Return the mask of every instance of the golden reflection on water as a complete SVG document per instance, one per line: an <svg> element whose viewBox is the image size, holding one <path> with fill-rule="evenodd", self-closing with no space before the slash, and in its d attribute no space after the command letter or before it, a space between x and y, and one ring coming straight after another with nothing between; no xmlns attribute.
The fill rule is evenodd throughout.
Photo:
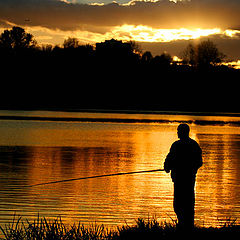
<svg viewBox="0 0 240 240"><path fill-rule="evenodd" d="M240 178L238 173L240 169L239 161L240 155L240 135L239 134L214 134L210 135L204 134L199 137L200 143L203 147L205 162L204 166L201 170L201 173L198 178L197 195L199 200L197 206L198 210L202 213L202 223L205 219L208 221L214 221L217 217L219 222L224 222L228 218L234 219L239 217L240 204L239 203L239 195L240 191L239 182Z"/></svg>
<svg viewBox="0 0 240 240"><path fill-rule="evenodd" d="M105 224L109 226L133 222L139 217L155 216L160 220L167 220L176 219L172 205L173 188L170 176L164 172L121 176L86 180L28 188L23 186L45 182L66 179L121 172L148 170L162 168L164 160L172 143L177 139L176 130L178 123L165 124L87 123L53 122L27 121L1 121L0 134L1 173L0 222L2 223L12 219L11 216L14 212L27 218L35 218L39 212L40 216L53 217L60 216L69 223L80 221L86 224L96 222ZM228 217L239 218L240 214L239 164L240 152L240 131L238 127L228 126L203 126L191 124L191 137L198 141L203 150L204 165L199 171L197 178L196 191L196 223L205 226L213 225L217 226Z"/></svg>
<svg viewBox="0 0 240 240"><path fill-rule="evenodd" d="M139 131L131 131L130 128L123 131L114 133L108 129L98 135L92 135L92 140L98 143L98 147L55 147L51 148L41 147L34 147L31 151L31 160L33 167L30 168L29 177L29 185L45 182L64 179L120 172L162 168L164 157L169 149L169 145L165 145L167 138L169 144L176 138L170 133L163 135L159 132L158 127L153 127L150 131L146 131L149 126L138 126ZM73 219L80 215L82 221L88 222L99 221L115 224L124 223L125 220L132 221L140 216L148 216L148 214L158 214L160 208L164 209L168 208L167 215L165 212L165 219L172 213L172 204L164 207L165 201L171 201L172 195L171 191L172 185L168 176L160 174L153 174L113 177L105 179L87 180L65 184L58 184L31 190L32 192L39 191L46 196L46 201L50 202L53 195L56 199L65 199L57 203L64 209L62 215L69 219ZM102 141L100 145L96 138L100 138ZM159 195L167 194L168 198ZM88 142L91 135L91 132L88 136Z"/></svg>

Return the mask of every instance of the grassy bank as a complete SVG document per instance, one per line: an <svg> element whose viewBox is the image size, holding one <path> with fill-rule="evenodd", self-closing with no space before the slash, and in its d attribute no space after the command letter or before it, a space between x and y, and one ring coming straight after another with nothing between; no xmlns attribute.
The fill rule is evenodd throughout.
<svg viewBox="0 0 240 240"><path fill-rule="evenodd" d="M180 237L191 237L191 239L209 239L222 238L235 239L240 233L240 226L234 221L228 221L222 226L218 228L208 227L210 228L201 227L197 227L191 232L184 232L177 229L175 223L169 223L165 222L161 223L154 219L138 219L135 225L126 225L118 227L114 230L105 228L104 226L95 224L86 227L80 223L69 226L65 225L61 218L58 218L54 220L48 220L45 218L37 218L34 222L24 221L20 218L14 218L12 223L0 228L3 235L1 239L12 240L86 240L132 240L139 239L154 240L156 239L161 240L176 239Z"/></svg>

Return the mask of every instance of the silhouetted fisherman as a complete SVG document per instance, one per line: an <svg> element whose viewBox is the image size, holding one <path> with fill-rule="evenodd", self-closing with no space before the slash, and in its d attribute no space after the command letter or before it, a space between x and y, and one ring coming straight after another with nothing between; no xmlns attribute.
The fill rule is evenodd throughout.
<svg viewBox="0 0 240 240"><path fill-rule="evenodd" d="M179 140L173 143L167 156L164 165L164 169L168 174L171 170L171 177L174 184L174 201L173 206L178 219L178 228L183 229L192 229L194 226L194 215L195 195L194 190L196 174L198 170L202 165L202 151L200 147L197 142L189 137L189 133L190 129L187 124L180 124L177 130Z"/></svg>

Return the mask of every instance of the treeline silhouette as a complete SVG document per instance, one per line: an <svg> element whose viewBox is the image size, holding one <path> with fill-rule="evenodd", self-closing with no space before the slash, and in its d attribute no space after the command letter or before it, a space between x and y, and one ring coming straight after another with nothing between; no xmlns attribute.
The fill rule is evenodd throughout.
<svg viewBox="0 0 240 240"><path fill-rule="evenodd" d="M239 71L235 69L219 64L224 60L224 56L212 41L205 41L196 46L188 45L186 49L181 49L183 62L175 62L170 54L164 52L154 57L150 51L142 52L138 45L133 41L125 42L113 39L91 45L81 45L76 38L69 38L60 46L45 45L39 46L33 36L20 27L14 27L9 30L5 30L0 36L0 63L2 92L0 102L0 108L30 109L35 108L80 109L126 109L159 110L216 111L237 111L235 105L236 88L232 87L237 83ZM227 92L231 95L228 100L224 97Z"/></svg>
<svg viewBox="0 0 240 240"><path fill-rule="evenodd" d="M146 68L168 71L195 71L204 70L233 71L234 69L219 64L224 60L225 55L220 52L214 43L209 40L202 42L196 46L189 44L182 52L183 61L179 62L174 61L171 55L165 52L159 55L153 57L150 51L142 52L139 46L134 41L124 42L113 39L93 45L87 44L82 46L76 38L69 38L63 42L63 46L54 45L45 45L39 46L31 33L26 33L24 29L20 27L13 27L12 29L4 31L0 36L0 48L1 60L4 61L5 65L12 64L33 65L37 63L43 65L50 65L63 66L70 69L76 67L86 66L92 68L97 66L106 67L110 66L116 68L121 68L125 67L130 68L135 67Z"/></svg>

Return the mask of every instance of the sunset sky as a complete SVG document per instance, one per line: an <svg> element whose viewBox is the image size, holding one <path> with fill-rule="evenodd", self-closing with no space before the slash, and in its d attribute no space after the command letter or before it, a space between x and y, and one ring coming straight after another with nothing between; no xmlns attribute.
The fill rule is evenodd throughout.
<svg viewBox="0 0 240 240"><path fill-rule="evenodd" d="M133 40L139 43L143 50L149 50L155 55L166 51L173 55L178 55L187 45L189 41L198 40L209 39L213 41L223 53L227 55L228 59L236 60L240 59L240 0L164 0L142 0L136 1L132 0L119 0L115 1L107 0L0 0L0 32L7 28L17 25L22 27L27 31L33 34L39 44L62 44L64 40L69 37L75 37L79 39L80 43L88 43L92 44L113 38L125 41Z"/></svg>

